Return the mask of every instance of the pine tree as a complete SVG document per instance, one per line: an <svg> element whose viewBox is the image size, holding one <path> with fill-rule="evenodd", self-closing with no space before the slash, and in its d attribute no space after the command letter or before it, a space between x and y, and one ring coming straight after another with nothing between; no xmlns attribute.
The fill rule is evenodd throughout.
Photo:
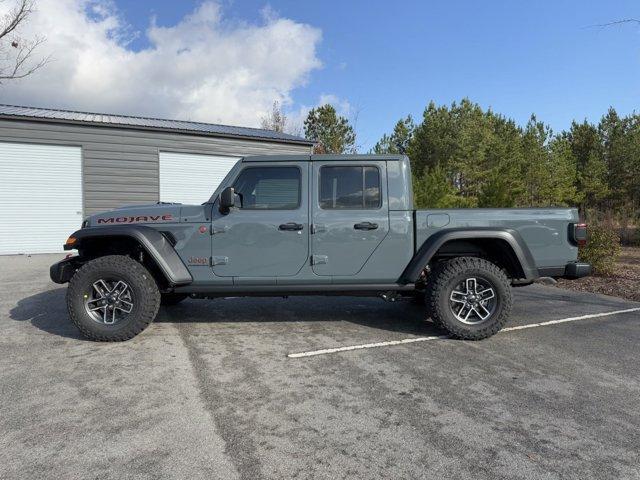
<svg viewBox="0 0 640 480"><path fill-rule="evenodd" d="M611 107L602 118L598 126L598 130L602 142L603 156L607 169L607 181L609 190L608 209L632 211L638 208L637 197L634 191L634 186L640 184L638 180L638 169L640 165L640 117L635 114L622 118Z"/></svg>
<svg viewBox="0 0 640 480"><path fill-rule="evenodd" d="M413 176L413 182L414 200L415 208L421 208L425 209L432 208L448 208L460 206L456 192L445 172L440 166L436 166L421 173Z"/></svg>
<svg viewBox="0 0 640 480"><path fill-rule="evenodd" d="M551 141L549 147L549 161L547 167L548 177L549 179L541 189L541 203L537 206L574 206L579 204L583 201L583 197L578 191L576 186L577 182L577 161L572 151L571 146L567 139L561 136L556 136Z"/></svg>
<svg viewBox="0 0 640 480"><path fill-rule="evenodd" d="M603 150L600 136L597 128L586 121L582 123L573 122L570 130L566 134L566 138L571 146L572 152L576 159L577 171L577 188L581 195L582 201L580 205L581 210L584 214L588 208L598 208L609 193L607 181L607 166L604 159Z"/></svg>
<svg viewBox="0 0 640 480"><path fill-rule="evenodd" d="M376 144L372 150L372 153L379 154L407 154L409 145L412 139L415 128L415 124L410 114L407 117L398 121L395 126L393 131L390 135L384 134L382 138Z"/></svg>
<svg viewBox="0 0 640 480"><path fill-rule="evenodd" d="M350 153L356 153L356 138L354 130L346 118L338 115L334 107L330 103L313 109L309 112L304 124L305 137L315 142L314 153L319 154L331 153L335 154Z"/></svg>
<svg viewBox="0 0 640 480"><path fill-rule="evenodd" d="M535 206L578 206L583 216L592 211L623 222L630 218L640 220L640 115L634 114L622 117L611 107L596 127L587 121L573 122L568 131L555 135L548 126L533 115L524 127L517 126L513 120L485 109L467 99L447 106L438 106L432 101L425 109L420 123L414 127L409 117L398 122L391 134L384 135L372 151L379 153L407 153L411 159L416 203L420 208L481 206L488 207Z"/></svg>
<svg viewBox="0 0 640 480"><path fill-rule="evenodd" d="M465 98L458 104L454 102L450 107L437 107L432 101L424 111L422 123L416 127L408 152L412 162L414 174L421 175L430 171L437 166L444 171L454 189L458 204L466 206L474 206L480 203L489 203L493 206L509 206L517 203L522 195L523 185L521 174L522 150L521 139L521 131L514 122L489 110L485 111L478 105ZM499 183L502 194L497 196L495 189Z"/></svg>

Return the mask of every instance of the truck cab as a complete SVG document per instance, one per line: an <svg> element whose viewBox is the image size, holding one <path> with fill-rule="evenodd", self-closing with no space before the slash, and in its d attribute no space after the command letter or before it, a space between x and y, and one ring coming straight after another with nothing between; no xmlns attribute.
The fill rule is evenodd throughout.
<svg viewBox="0 0 640 480"><path fill-rule="evenodd" d="M413 254L413 223L409 166L407 158L357 156L351 157L323 155L317 156L250 157L237 164L213 194L208 204L211 208L211 282L239 285L299 285L394 284ZM190 246L185 242L183 258L188 261ZM230 205L219 205L224 197L233 200Z"/></svg>

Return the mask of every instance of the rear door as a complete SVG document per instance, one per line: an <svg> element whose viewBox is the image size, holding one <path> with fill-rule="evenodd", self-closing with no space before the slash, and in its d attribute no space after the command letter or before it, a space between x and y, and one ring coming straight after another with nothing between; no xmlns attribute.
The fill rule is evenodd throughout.
<svg viewBox="0 0 640 480"><path fill-rule="evenodd" d="M293 276L307 263L309 253L308 242L309 222L308 195L304 194L308 181L308 162L280 162L267 165L257 162L247 164L239 173L233 184L236 192L242 199L242 207L234 208L226 215L215 215L212 224L212 268L216 276L243 278Z"/></svg>
<svg viewBox="0 0 640 480"><path fill-rule="evenodd" d="M337 161L314 161L312 165L311 222L311 262L314 273L323 276L349 276L356 275L388 233L389 225L386 184L386 163L382 161L364 161L351 164Z"/></svg>

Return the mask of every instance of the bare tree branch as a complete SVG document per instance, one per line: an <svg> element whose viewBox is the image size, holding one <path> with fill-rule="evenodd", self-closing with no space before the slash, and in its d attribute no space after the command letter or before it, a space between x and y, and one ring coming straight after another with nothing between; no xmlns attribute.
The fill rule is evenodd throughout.
<svg viewBox="0 0 640 480"><path fill-rule="evenodd" d="M599 27L601 28L631 23L640 24L640 19L630 18L626 19L624 19L610 22L602 24L596 24L587 26L587 28Z"/></svg>
<svg viewBox="0 0 640 480"><path fill-rule="evenodd" d="M285 132L287 125L287 116L283 113L281 103L275 100L273 103L271 112L261 118L261 128L278 132Z"/></svg>
<svg viewBox="0 0 640 480"><path fill-rule="evenodd" d="M12 68L5 74L6 70L0 69L0 83L4 80L25 78L46 64L50 61L50 57L45 57L39 60L35 63L30 62L37 47L45 41L44 38L37 38L37 39L24 46L14 47L18 48Z"/></svg>
<svg viewBox="0 0 640 480"><path fill-rule="evenodd" d="M36 37L32 39L22 38L18 33L20 26L24 25L34 10L35 0L18 0L16 6L0 20L0 84L6 80L25 78L48 63L51 58L47 57L35 60L34 53L39 46L45 41L44 37Z"/></svg>
<svg viewBox="0 0 640 480"><path fill-rule="evenodd" d="M33 0L20 0L20 2L10 13L6 15L3 22L4 26L0 32L0 40L13 31L34 11L33 8L34 4Z"/></svg>

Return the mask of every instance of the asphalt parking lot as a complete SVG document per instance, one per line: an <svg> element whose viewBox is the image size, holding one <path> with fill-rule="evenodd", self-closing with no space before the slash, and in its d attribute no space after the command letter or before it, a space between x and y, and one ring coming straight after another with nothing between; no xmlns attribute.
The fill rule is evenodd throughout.
<svg viewBox="0 0 640 480"><path fill-rule="evenodd" d="M345 346L443 335L423 318L422 308L409 302L394 304L367 298L322 298L191 300L165 310L147 331L127 343L103 344L82 340L67 317L64 302L65 288L48 281L48 266L62 256L0 257L0 479L173 478L179 479L342 478L527 478L640 479L640 312L635 311L504 332L480 343L442 339L296 358L287 354ZM516 290L515 310L510 327L640 307L638 303L536 285Z"/></svg>

